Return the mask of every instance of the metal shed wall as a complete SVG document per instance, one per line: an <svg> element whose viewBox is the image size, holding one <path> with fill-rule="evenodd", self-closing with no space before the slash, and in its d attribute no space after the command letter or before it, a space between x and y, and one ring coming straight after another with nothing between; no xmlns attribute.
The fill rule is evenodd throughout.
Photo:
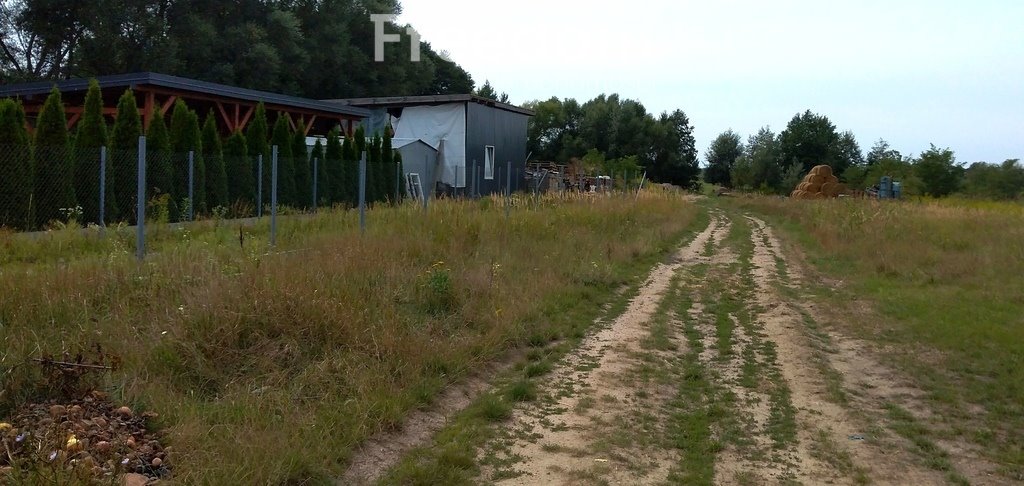
<svg viewBox="0 0 1024 486"><path fill-rule="evenodd" d="M467 163L466 175L471 178L475 162L480 194L484 195L494 193L504 189L507 178L506 170L508 161L512 163L512 191L522 189L523 185L521 179L525 169L527 152L527 127L529 116L477 103L466 103L467 109L466 159ZM485 147L489 145L495 147L495 157L494 178L490 180L484 178Z"/></svg>

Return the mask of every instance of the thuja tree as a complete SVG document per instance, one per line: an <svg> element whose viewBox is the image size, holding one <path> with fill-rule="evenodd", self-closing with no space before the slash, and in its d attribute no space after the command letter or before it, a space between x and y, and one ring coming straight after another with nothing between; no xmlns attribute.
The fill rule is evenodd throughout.
<svg viewBox="0 0 1024 486"><path fill-rule="evenodd" d="M189 197L189 153L192 152L192 195L194 200L188 202L193 205L194 212L204 212L206 208L206 175L205 166L202 155L201 132L197 114L188 108L184 101L179 99L175 104L170 123L170 137L173 159L175 196L178 201L183 201Z"/></svg>
<svg viewBox="0 0 1024 486"><path fill-rule="evenodd" d="M347 202L354 207L358 202L359 160L361 156L360 148L365 147L365 143L360 143L356 138L357 135L350 134L345 139L343 149L343 162L345 187L344 192ZM357 134L362 132L357 130Z"/></svg>
<svg viewBox="0 0 1024 486"><path fill-rule="evenodd" d="M407 197L407 191L404 168L402 159L401 152L395 151L394 155L395 165L397 166L398 186L398 197L400 201Z"/></svg>
<svg viewBox="0 0 1024 486"><path fill-rule="evenodd" d="M232 205L242 205L251 204L255 199L256 185L253 170L252 158L248 154L246 137L239 131L235 131L227 140L224 145L225 170L227 177L228 203Z"/></svg>
<svg viewBox="0 0 1024 486"><path fill-rule="evenodd" d="M292 135L291 146L292 158L295 182L296 198L295 202L297 207L308 207L313 204L312 195L312 174L306 141L304 121L300 120L297 124L295 132Z"/></svg>
<svg viewBox="0 0 1024 486"><path fill-rule="evenodd" d="M85 100L82 116L78 124L78 132L75 138L75 187L76 199L82 208L83 222L90 223L99 223L100 195L100 148L108 145L107 127L102 114L102 98L98 83L94 78L90 83ZM112 215L117 211L113 189L113 171L107 170L105 174L105 215Z"/></svg>
<svg viewBox="0 0 1024 486"><path fill-rule="evenodd" d="M21 103L8 99L1 99L0 104L0 155L0 163L4 168L3 175L0 179L0 228L26 229L30 227L32 221L31 206L33 185L30 140L24 124L24 112Z"/></svg>
<svg viewBox="0 0 1024 486"><path fill-rule="evenodd" d="M107 192L112 192L119 208L119 214L112 214L112 218L134 219L130 216L135 214L137 191L137 173L138 161L137 157L139 138L142 134L142 121L133 92L129 89L123 93L118 102L116 119L111 133L108 171L113 172L113 185ZM151 169L153 163L148 163ZM164 186L165 191L170 186ZM150 168L147 173L149 177Z"/></svg>
<svg viewBox="0 0 1024 486"><path fill-rule="evenodd" d="M215 115L211 109L207 115L202 129L201 142L203 156L206 172L206 203L211 210L217 207L226 207L229 203L229 195L224 155L221 141L218 132Z"/></svg>
<svg viewBox="0 0 1024 486"><path fill-rule="evenodd" d="M146 200L163 200L168 212L168 217L172 220L178 220L180 215L179 200L177 196L174 181L174 173L172 165L171 144L167 127L158 107L153 107L151 114L148 129L146 133L146 162L147 166L146 175Z"/></svg>
<svg viewBox="0 0 1024 486"><path fill-rule="evenodd" d="M286 115L280 114L277 119L272 130L271 146L278 146L278 203L295 206L297 202L294 166L292 162L291 135Z"/></svg>
<svg viewBox="0 0 1024 486"><path fill-rule="evenodd" d="M330 174L328 172L328 165L325 160L325 154L323 142L318 138L315 143L311 152L310 157L311 162L316 161L314 165L316 169L317 185L316 183L317 192L316 196L318 205L322 205L330 206L331 202L332 186Z"/></svg>
<svg viewBox="0 0 1024 486"><path fill-rule="evenodd" d="M386 127L383 134L381 151L382 171L382 190L386 200L397 201L396 186L397 177L396 172L396 167L394 163L394 154L392 148L392 142L390 132L390 127Z"/></svg>
<svg viewBox="0 0 1024 486"><path fill-rule="evenodd" d="M324 157L324 165L328 175L329 183L329 192L327 192L330 204L345 204L349 202L348 183L347 175L345 170L347 166L346 158L341 143L339 129L335 126L327 135Z"/></svg>
<svg viewBox="0 0 1024 486"><path fill-rule="evenodd" d="M54 220L63 220L67 216L61 211L77 207L73 183L74 175L73 161L68 157L68 142L67 122L59 90L55 86L45 102L38 119L35 135L35 185L34 198L37 222L42 226Z"/></svg>
<svg viewBox="0 0 1024 486"><path fill-rule="evenodd" d="M269 201L270 181L270 157L269 130L264 103L259 103L255 109L252 119L249 123L245 133L248 155L253 160L253 181L257 181L257 178L262 171L262 194L257 194L260 200L256 203L262 206ZM258 192L259 183L253 185L254 194ZM262 156L262 164L259 163Z"/></svg>
<svg viewBox="0 0 1024 486"><path fill-rule="evenodd" d="M372 197L368 195L367 199L375 202L379 202L385 200L387 193L385 177L385 170L383 165L382 150L382 140L379 135L375 135L372 140L370 145L368 158L369 162L368 167L372 167L368 176L368 194L370 194L371 180L372 182Z"/></svg>

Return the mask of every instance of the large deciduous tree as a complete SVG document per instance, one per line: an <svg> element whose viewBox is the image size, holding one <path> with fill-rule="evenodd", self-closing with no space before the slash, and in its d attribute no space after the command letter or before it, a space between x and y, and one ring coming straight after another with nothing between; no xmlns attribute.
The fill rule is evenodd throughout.
<svg viewBox="0 0 1024 486"><path fill-rule="evenodd" d="M845 168L839 158L839 152L838 143L840 139L835 127L828 118L823 115L817 115L809 110L803 113L795 115L786 128L779 136L779 159L781 164L788 165L794 162L800 164L805 173L815 166L820 165L830 165L836 174L841 174Z"/></svg>
<svg viewBox="0 0 1024 486"><path fill-rule="evenodd" d="M707 166L704 179L708 183L721 185L727 187L732 187L732 171L734 163L743 153L744 149L739 135L731 130L727 130L716 137L710 146L706 155Z"/></svg>

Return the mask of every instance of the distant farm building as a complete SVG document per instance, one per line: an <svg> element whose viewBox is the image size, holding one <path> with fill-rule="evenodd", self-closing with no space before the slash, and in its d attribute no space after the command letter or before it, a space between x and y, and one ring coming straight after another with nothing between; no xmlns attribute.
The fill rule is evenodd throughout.
<svg viewBox="0 0 1024 486"><path fill-rule="evenodd" d="M202 116L211 109L216 115L218 127L224 135L246 128L259 102L263 102L271 122L280 116L286 116L294 129L300 119L304 121L307 135L325 135L332 127L340 125L344 133L353 133L355 126L368 116L369 112L362 108L242 88L150 72L95 77L102 92L104 115L112 119L116 113L118 99L128 87L132 89L143 117L144 128L148 128L154 107L165 117L177 100L181 100ZM32 127L51 89L55 86L61 91L69 128L73 128L81 116L85 97L89 84L88 78L0 86L0 98L7 97L20 99L24 105L28 123Z"/></svg>
<svg viewBox="0 0 1024 486"><path fill-rule="evenodd" d="M435 96L419 96L326 100L339 106L361 107L371 111L366 123L369 133L381 132L389 122L394 130L393 145L402 155L406 177L416 175L428 193L433 186L440 193L452 195L483 195L499 192L510 182L513 190L521 189L527 155L527 125L533 111L473 95L439 95ZM511 179L508 171L511 162Z"/></svg>

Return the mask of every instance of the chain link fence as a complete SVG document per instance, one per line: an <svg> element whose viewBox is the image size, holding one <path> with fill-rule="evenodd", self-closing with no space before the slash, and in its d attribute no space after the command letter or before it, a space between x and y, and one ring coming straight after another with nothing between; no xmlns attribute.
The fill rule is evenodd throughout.
<svg viewBox="0 0 1024 486"><path fill-rule="evenodd" d="M170 152L146 148L145 137L140 137L139 147L131 149L0 146L0 229L18 232L34 232L73 227L126 225L136 227L141 258L146 226L188 222L206 218L239 219L287 214L312 213L324 208L354 208L360 206L360 182L364 184L365 203L398 201L404 192L399 185L404 183L398 168L381 163L366 165L365 180L360 181L359 162L301 157L278 157L275 181L274 157L225 155L222 160L207 161L197 152ZM271 205L276 186L276 205Z"/></svg>

